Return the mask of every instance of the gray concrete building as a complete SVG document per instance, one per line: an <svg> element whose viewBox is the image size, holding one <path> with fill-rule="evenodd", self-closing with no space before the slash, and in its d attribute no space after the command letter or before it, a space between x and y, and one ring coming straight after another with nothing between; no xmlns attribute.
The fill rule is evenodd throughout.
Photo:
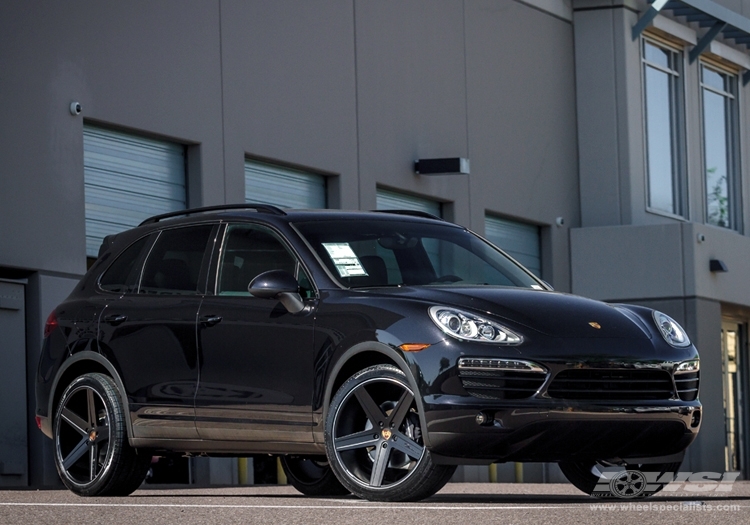
<svg viewBox="0 0 750 525"><path fill-rule="evenodd" d="M489 237L560 290L609 301L632 302L658 308L683 323L702 354L703 429L685 459L684 470L750 472L750 360L747 331L750 307L750 0L316 0L160 0L155 2L37 1L0 3L0 94L6 107L0 129L0 486L49 486L59 483L51 458L51 443L37 430L33 418L35 371L46 317L84 273L103 235L135 225L149 215L188 207L245 202L352 209L406 207L431 211ZM416 159L467 158L471 173L418 174ZM232 461L194 464L203 482L237 482L237 463ZM526 480L557 480L554 467L527 465ZM488 479L490 472L472 467L458 473L461 479ZM513 465L496 468L499 479L513 479Z"/></svg>

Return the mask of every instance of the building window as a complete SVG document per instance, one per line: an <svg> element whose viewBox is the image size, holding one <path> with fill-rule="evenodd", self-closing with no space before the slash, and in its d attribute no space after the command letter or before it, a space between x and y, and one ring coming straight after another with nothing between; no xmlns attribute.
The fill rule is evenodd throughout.
<svg viewBox="0 0 750 525"><path fill-rule="evenodd" d="M310 209L327 208L326 189L326 180L324 176L282 166L251 160L245 160L245 202L269 204L285 208Z"/></svg>
<svg viewBox="0 0 750 525"><path fill-rule="evenodd" d="M656 211L681 216L685 216L685 188L683 163L683 91L681 69L683 58L680 52L644 39L642 59L643 65L646 150L646 161L648 184L648 209Z"/></svg>
<svg viewBox="0 0 750 525"><path fill-rule="evenodd" d="M86 125L83 130L86 248L88 258L96 258L104 237L132 228L150 216L185 209L187 205L185 164L186 160L185 147L179 144Z"/></svg>
<svg viewBox="0 0 750 525"><path fill-rule="evenodd" d="M541 253L540 228L535 225L504 219L497 217L485 215L485 238L493 243L519 262L541 279Z"/></svg>
<svg viewBox="0 0 750 525"><path fill-rule="evenodd" d="M378 210L403 210L418 211L428 213L438 217L442 217L442 206L440 202L415 196L383 189L377 189L376 206Z"/></svg>
<svg viewBox="0 0 750 525"><path fill-rule="evenodd" d="M737 103L736 98L737 80L735 76L702 63L701 68L701 85L703 109L703 137L705 168L706 198L706 223L738 230L739 222L738 197L739 193L738 166L738 152Z"/></svg>

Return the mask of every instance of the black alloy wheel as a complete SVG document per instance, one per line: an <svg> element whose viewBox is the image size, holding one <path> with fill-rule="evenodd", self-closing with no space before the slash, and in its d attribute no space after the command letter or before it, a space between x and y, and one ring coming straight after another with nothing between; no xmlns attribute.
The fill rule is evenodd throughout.
<svg viewBox="0 0 750 525"><path fill-rule="evenodd" d="M423 499L435 493L446 484L457 467L435 464L423 442L421 425L414 394L401 370L391 365L375 365L356 373L343 384L332 400L326 419L326 450L331 467L343 486L359 497L374 501L414 501Z"/></svg>
<svg viewBox="0 0 750 525"><path fill-rule="evenodd" d="M151 455L134 450L128 443L123 406L112 378L99 373L90 373L77 377L63 392L55 414L53 431L56 467L63 482L70 490L81 496L123 496L131 493L138 488L145 477L151 462Z"/></svg>
<svg viewBox="0 0 750 525"><path fill-rule="evenodd" d="M340 483L334 474L325 456L303 456L287 455L281 457L281 465L288 480L300 493L310 496L336 496L350 494L348 490Z"/></svg>
<svg viewBox="0 0 750 525"><path fill-rule="evenodd" d="M568 480L581 491L598 498L611 498L628 499L649 497L663 489L673 478L680 468L681 462L653 464L632 464L616 465L601 461L568 461L559 463L560 468Z"/></svg>

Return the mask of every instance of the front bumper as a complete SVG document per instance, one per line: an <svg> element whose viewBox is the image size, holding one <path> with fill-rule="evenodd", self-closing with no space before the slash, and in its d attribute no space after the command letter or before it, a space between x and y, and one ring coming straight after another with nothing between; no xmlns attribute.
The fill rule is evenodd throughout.
<svg viewBox="0 0 750 525"><path fill-rule="evenodd" d="M472 400L462 396L458 399L448 399L454 396L440 396L439 400L424 399L427 428L426 441L431 452L439 456L479 460L528 462L573 460L578 459L619 460L667 456L681 453L693 442L700 428L701 408L699 401L690 403L642 406L610 406L594 404L561 404L545 400L513 406L484 403L469 404ZM481 413L485 421L480 425L477 415Z"/></svg>

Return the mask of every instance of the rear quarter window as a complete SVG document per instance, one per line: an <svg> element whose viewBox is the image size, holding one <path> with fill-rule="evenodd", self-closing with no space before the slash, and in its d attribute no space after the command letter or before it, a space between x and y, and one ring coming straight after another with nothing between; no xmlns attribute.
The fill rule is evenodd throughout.
<svg viewBox="0 0 750 525"><path fill-rule="evenodd" d="M99 284L101 289L112 292L119 293L123 293L136 292L138 285L138 280L141 268L141 264L145 249L149 245L153 235L149 235L141 238L124 250L107 269L101 277Z"/></svg>

